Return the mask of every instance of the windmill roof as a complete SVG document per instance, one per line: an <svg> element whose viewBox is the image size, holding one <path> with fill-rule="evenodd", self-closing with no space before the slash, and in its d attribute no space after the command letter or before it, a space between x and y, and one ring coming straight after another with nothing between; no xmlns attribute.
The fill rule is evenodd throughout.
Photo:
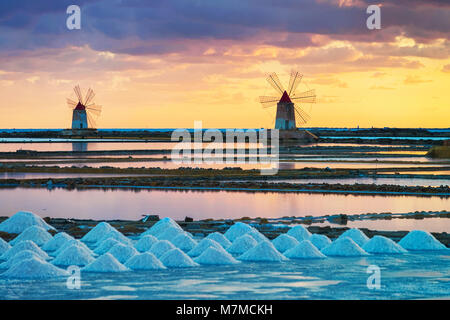
<svg viewBox="0 0 450 320"><path fill-rule="evenodd" d="M78 103L76 106L75 110L85 110L85 106L79 102Z"/></svg>
<svg viewBox="0 0 450 320"><path fill-rule="evenodd" d="M292 102L287 92L285 90L280 100L279 99L279 103L292 103Z"/></svg>

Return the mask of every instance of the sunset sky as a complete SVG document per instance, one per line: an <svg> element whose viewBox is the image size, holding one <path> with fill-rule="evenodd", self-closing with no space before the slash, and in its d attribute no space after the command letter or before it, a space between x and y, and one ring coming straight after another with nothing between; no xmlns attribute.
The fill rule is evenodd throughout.
<svg viewBox="0 0 450 320"><path fill-rule="evenodd" d="M0 128L70 128L72 114L64 99L73 95L73 87L78 83L85 92L90 86L96 93L95 102L103 106L103 112L97 122L99 128L160 128L193 127L194 120L202 120L204 127L231 128L273 127L275 109L263 109L257 100L258 96L274 94L265 80L268 73L276 71L286 87L291 69L298 70L305 76L299 90L316 89L317 104L303 106L312 117L307 126L352 127L450 127L450 0L327 0L116 0L85 1L69 0L1 0L0 8ZM75 3L81 7L81 30L68 30L66 26L66 7ZM379 4L381 8L381 30L369 30L366 26L368 4Z"/></svg>

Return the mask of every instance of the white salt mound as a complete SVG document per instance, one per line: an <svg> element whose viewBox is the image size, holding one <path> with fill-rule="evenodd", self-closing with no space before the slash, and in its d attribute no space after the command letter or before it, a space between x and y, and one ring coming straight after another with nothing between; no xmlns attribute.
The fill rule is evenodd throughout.
<svg viewBox="0 0 450 320"><path fill-rule="evenodd" d="M39 226L30 226L17 236L17 237L10 241L10 245L14 245L19 242L27 240L31 240L32 241L39 246L43 246L46 242L50 241L52 238L51 234L46 231L47 230Z"/></svg>
<svg viewBox="0 0 450 320"><path fill-rule="evenodd" d="M290 249L285 252L284 253L285 256L292 259L304 259L321 258L325 258L325 255L319 251L319 249L313 245L313 243L309 240L303 240L296 246Z"/></svg>
<svg viewBox="0 0 450 320"><path fill-rule="evenodd" d="M347 256L345 257L354 256L365 256L369 254L361 248L355 241L348 237L345 237L337 239L329 245L320 251L327 256Z"/></svg>
<svg viewBox="0 0 450 320"><path fill-rule="evenodd" d="M316 234L312 234L309 240L316 248L320 250L332 243L332 242L326 235Z"/></svg>
<svg viewBox="0 0 450 320"><path fill-rule="evenodd" d="M238 222L234 224L225 232L224 236L228 239L228 240L232 242L239 237L251 231L253 228L247 224L240 222Z"/></svg>
<svg viewBox="0 0 450 320"><path fill-rule="evenodd" d="M447 250L446 246L437 240L433 235L428 232L419 230L411 231L399 241L399 245L408 250Z"/></svg>
<svg viewBox="0 0 450 320"><path fill-rule="evenodd" d="M109 223L105 222L100 222L86 234L81 238L81 241L94 243L99 241L102 237L114 229L115 230Z"/></svg>
<svg viewBox="0 0 450 320"><path fill-rule="evenodd" d="M15 214L0 224L0 231L18 234L22 232L26 229L31 226L39 226L47 230L56 230L48 224L40 217L30 212L26 212L20 211Z"/></svg>
<svg viewBox="0 0 450 320"><path fill-rule="evenodd" d="M352 228L344 232L338 239L347 237L351 239L360 246L362 246L369 241L369 238L360 230L356 228Z"/></svg>
<svg viewBox="0 0 450 320"><path fill-rule="evenodd" d="M213 240L220 244L225 249L232 245L231 244L231 243L222 233L218 232L215 232L211 233L205 238Z"/></svg>
<svg viewBox="0 0 450 320"><path fill-rule="evenodd" d="M11 267L13 265L24 260L26 260L35 257L41 259L41 257L36 253L32 251L28 250L24 250L19 252L8 260L7 261L0 264L0 269L7 269Z"/></svg>
<svg viewBox="0 0 450 320"><path fill-rule="evenodd" d="M94 261L89 264L83 268L82 267L82 271L89 272L118 272L129 271L129 269L118 261L115 257L108 253L105 253Z"/></svg>
<svg viewBox="0 0 450 320"><path fill-rule="evenodd" d="M219 249L214 247L208 247L200 256L193 260L196 262L203 265L228 265L240 263L239 261L234 258L227 252L222 248Z"/></svg>
<svg viewBox="0 0 450 320"><path fill-rule="evenodd" d="M299 241L307 240L311 237L311 233L304 227L302 225L298 225L296 226L291 228L287 233L289 235L293 237Z"/></svg>
<svg viewBox="0 0 450 320"><path fill-rule="evenodd" d="M174 246L182 250L182 251L187 252L193 249L197 244L197 242L193 239L186 233L181 233L183 234L179 234L176 238L171 241Z"/></svg>
<svg viewBox="0 0 450 320"><path fill-rule="evenodd" d="M238 258L239 260L248 261L271 262L276 262L283 261L288 259L275 248L271 242L267 241L260 243L256 246L246 252Z"/></svg>
<svg viewBox="0 0 450 320"><path fill-rule="evenodd" d="M219 249L223 247L216 241L210 239L204 238L191 250L187 254L191 257L195 257L200 255L209 247L215 247Z"/></svg>
<svg viewBox="0 0 450 320"><path fill-rule="evenodd" d="M44 279L69 276L68 272L53 265L39 258L33 257L32 258L19 262L13 265L5 272L1 276L6 278L27 279Z"/></svg>
<svg viewBox="0 0 450 320"><path fill-rule="evenodd" d="M1 256L0 255L0 260L8 260L19 252L25 250L29 250L34 252L39 255L42 259L46 260L50 259L50 257L32 241L28 240L26 240L18 243L7 251Z"/></svg>
<svg viewBox="0 0 450 320"><path fill-rule="evenodd" d="M108 252L111 248L117 244L122 243L114 239L110 238L103 241L94 251L95 254L102 255Z"/></svg>
<svg viewBox="0 0 450 320"><path fill-rule="evenodd" d="M42 249L48 252L57 250L68 241L71 240L75 240L73 237L64 232L60 232L55 235L52 239L45 243L42 247Z"/></svg>
<svg viewBox="0 0 450 320"><path fill-rule="evenodd" d="M197 266L199 265L195 262L181 250L177 248L175 248L164 254L160 259L164 266L171 268L177 268L192 267Z"/></svg>
<svg viewBox="0 0 450 320"><path fill-rule="evenodd" d="M257 229L254 228L245 234L252 236L257 242L258 243L265 241L271 241L260 232Z"/></svg>
<svg viewBox="0 0 450 320"><path fill-rule="evenodd" d="M382 236L377 235L372 238L365 244L362 247L366 252L376 254L390 254L403 253L407 252L406 250L392 240L383 236Z"/></svg>
<svg viewBox="0 0 450 320"><path fill-rule="evenodd" d="M170 226L177 228L182 232L182 228L172 219L168 217L167 217L160 220L156 223L150 228L141 234L141 236L150 235L152 235L156 237L162 232Z"/></svg>
<svg viewBox="0 0 450 320"><path fill-rule="evenodd" d="M141 253L134 256L129 259L125 264L125 266L133 270L147 270L166 269L166 268L153 254L149 252L144 252L146 253Z"/></svg>
<svg viewBox="0 0 450 320"><path fill-rule="evenodd" d="M1 238L0 239L0 256L2 255L11 248L11 245L5 241Z"/></svg>
<svg viewBox="0 0 450 320"><path fill-rule="evenodd" d="M171 241L172 240L181 233L185 232L173 226L169 226L162 232L157 234L156 237L159 240L167 240Z"/></svg>
<svg viewBox="0 0 450 320"><path fill-rule="evenodd" d="M94 254L94 252L85 244L79 240L75 239L69 239L71 240L66 240L60 247L60 248L50 254L55 257L57 256L67 248L73 245L77 245L80 246L87 251L93 256Z"/></svg>
<svg viewBox="0 0 450 320"><path fill-rule="evenodd" d="M166 240L162 240L157 242L151 247L150 252L154 254L157 258L159 258L166 253L171 250L175 249L175 246L170 242Z"/></svg>
<svg viewBox="0 0 450 320"><path fill-rule="evenodd" d="M282 253L298 245L299 241L295 238L289 235L285 234L281 234L276 238L272 241L273 244L276 249Z"/></svg>
<svg viewBox="0 0 450 320"><path fill-rule="evenodd" d="M102 236L95 244L96 247L102 243L104 241L108 239L114 239L124 244L132 245L132 241L120 232L114 228Z"/></svg>
<svg viewBox="0 0 450 320"><path fill-rule="evenodd" d="M239 255L244 253L250 249L256 246L258 243L254 238L247 234L244 234L244 235L236 239L235 240L230 247L226 248L229 253Z"/></svg>
<svg viewBox="0 0 450 320"><path fill-rule="evenodd" d="M140 252L145 252L149 251L152 245L158 241L159 240L155 237L151 235L148 235L141 237L137 243L133 246Z"/></svg>
<svg viewBox="0 0 450 320"><path fill-rule="evenodd" d="M107 252L109 253L115 257L120 263L124 263L129 259L135 255L139 253L138 252L134 247L120 243L115 245Z"/></svg>
<svg viewBox="0 0 450 320"><path fill-rule="evenodd" d="M84 266L94 261L95 260L90 253L90 252L78 244L73 244L62 251L51 263L55 265L62 266L69 266L73 265L80 266Z"/></svg>

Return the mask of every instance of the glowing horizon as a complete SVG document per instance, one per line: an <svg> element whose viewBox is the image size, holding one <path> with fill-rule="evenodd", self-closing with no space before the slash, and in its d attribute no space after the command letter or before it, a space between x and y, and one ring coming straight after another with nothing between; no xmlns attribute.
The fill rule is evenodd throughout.
<svg viewBox="0 0 450 320"><path fill-rule="evenodd" d="M49 5L23 12L18 4L9 3L0 15L0 52L0 128L70 128L72 114L65 99L72 96L74 86L79 84L84 92L90 87L96 92L95 102L103 106L102 114L97 121L97 128L192 128L195 120L202 120L204 128L272 128L276 109L264 110L257 100L258 96L275 94L265 81L267 73L276 72L286 86L291 68L304 74L299 90L316 89L317 104L304 106L312 118L304 127L349 127L450 128L450 51L449 28L450 5L432 1L413 0L417 5L413 8L402 7L393 1L382 1L383 21L381 30L368 30L365 26L367 1L303 0L297 4L281 1L273 8L265 1L198 3L187 4L181 0L173 0L146 7L146 3L112 6L106 1L80 2L83 20L81 30L67 30L64 25L65 9ZM310 20L306 13L300 11L301 5L307 6L310 15L318 20L321 14L329 14L330 22ZM256 16L244 22L238 19L250 11ZM176 24L167 17L168 11L178 19ZM295 11L303 23L297 22L290 14ZM273 10L273 19L257 20L268 15ZM27 24L20 20L21 14L28 16ZM414 26L410 23L414 17L421 17Z"/></svg>

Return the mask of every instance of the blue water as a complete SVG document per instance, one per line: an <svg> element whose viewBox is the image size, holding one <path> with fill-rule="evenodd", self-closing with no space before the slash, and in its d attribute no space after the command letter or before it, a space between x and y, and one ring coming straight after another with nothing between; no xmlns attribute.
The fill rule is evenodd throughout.
<svg viewBox="0 0 450 320"><path fill-rule="evenodd" d="M450 298L450 253L446 253L410 253L399 255L374 255L362 258L328 258L320 260L288 261L280 263L243 263L231 266L204 266L187 269L170 269L166 270L101 274L90 274L81 272L81 289L66 288L66 278L53 281L8 281L0 279L0 298L5 299L397 299ZM381 283L380 289L368 289L367 280L370 275L367 271L369 265L377 265L380 269Z"/></svg>

